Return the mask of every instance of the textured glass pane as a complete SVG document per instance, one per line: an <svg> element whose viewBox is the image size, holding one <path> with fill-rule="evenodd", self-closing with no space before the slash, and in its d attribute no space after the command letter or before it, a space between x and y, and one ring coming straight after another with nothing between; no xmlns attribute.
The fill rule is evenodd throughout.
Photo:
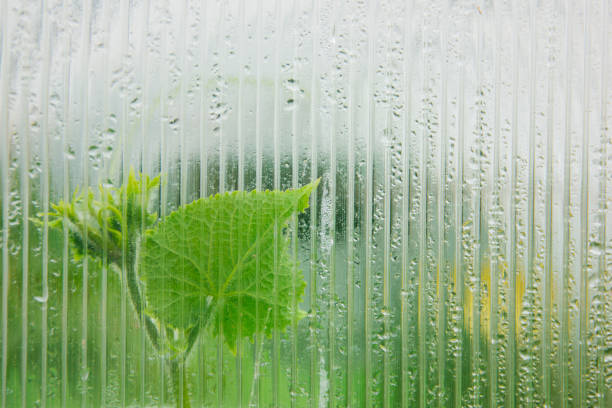
<svg viewBox="0 0 612 408"><path fill-rule="evenodd" d="M439 0L234 0L230 1L196 0L0 0L0 365L0 407L149 406L222 407L612 407L612 168L612 61L612 5L609 0ZM297 189L319 179L304 213L295 201L288 214L263 199L217 210L182 213L197 199L233 192ZM174 222L159 247L145 243L154 232Z"/></svg>

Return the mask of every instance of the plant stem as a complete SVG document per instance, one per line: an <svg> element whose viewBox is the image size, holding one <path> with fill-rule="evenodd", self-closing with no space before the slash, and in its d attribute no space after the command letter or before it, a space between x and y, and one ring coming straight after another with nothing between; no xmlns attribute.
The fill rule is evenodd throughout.
<svg viewBox="0 0 612 408"><path fill-rule="evenodd" d="M188 390L186 361L189 353L197 340L200 329L206 326L211 306L208 301L203 314L203 319L189 332L186 350L180 356L170 361L173 386L176 394L177 408L191 408ZM142 323L144 324L146 332L154 348L157 352L161 352L160 337L157 327L151 317L144 314L144 302L139 289L135 261L129 260L126 273L128 289L133 306ZM181 370L182 372L182 404L181 401Z"/></svg>
<svg viewBox="0 0 612 408"><path fill-rule="evenodd" d="M144 313L144 303L138 284L138 279L136 275L136 266L134 261L128 263L127 271L126 272L128 289L133 306L141 322L144 324L146 332L154 348L157 352L161 352L160 336L157 327L151 317ZM175 359L170 361L171 375L177 404L177 408L189 408L191 407L189 398L185 363L187 354L194 344L197 337L199 326L191 331L188 341L187 351ZM181 396L181 370L182 372L182 399Z"/></svg>
<svg viewBox="0 0 612 408"><path fill-rule="evenodd" d="M182 355L171 361L171 368L173 384L176 395L176 404L177 408L191 408L187 380L186 359L186 355Z"/></svg>
<svg viewBox="0 0 612 408"><path fill-rule="evenodd" d="M127 270L126 272L128 289L133 306L139 318L144 325L147 334L156 351L160 351L159 337L160 337L156 326L151 317L146 315L144 312L144 306L138 285L138 283L135 271L135 266L134 262L128 262Z"/></svg>

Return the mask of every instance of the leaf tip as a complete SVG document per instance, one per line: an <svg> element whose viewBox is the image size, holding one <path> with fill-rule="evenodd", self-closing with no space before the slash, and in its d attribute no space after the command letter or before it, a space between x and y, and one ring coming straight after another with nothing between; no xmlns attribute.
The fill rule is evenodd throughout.
<svg viewBox="0 0 612 408"><path fill-rule="evenodd" d="M298 210L301 212L308 208L309 204L310 197L312 192L316 190L322 178L320 177L308 184L302 187L300 190L302 194L299 198L298 206Z"/></svg>

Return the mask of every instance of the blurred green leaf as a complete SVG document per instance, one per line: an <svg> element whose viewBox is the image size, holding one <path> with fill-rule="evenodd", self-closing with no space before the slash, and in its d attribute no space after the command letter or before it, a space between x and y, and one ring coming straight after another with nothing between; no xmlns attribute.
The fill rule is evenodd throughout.
<svg viewBox="0 0 612 408"><path fill-rule="evenodd" d="M288 251L288 239L284 230L292 215L307 209L310 195L318 184L318 180L297 190L237 192L221 194L198 200L175 211L146 234L141 257L141 277L145 283L145 293L149 312L165 324L175 328L187 330L199 324L208 299L212 299L212 316L216 333L223 332L224 339L232 351L235 347L239 326L243 337L250 337L257 331L270 334L275 327L282 330L290 323L297 310L292 310L294 289L299 303L303 294L305 283ZM276 315L276 327L272 324Z"/></svg>

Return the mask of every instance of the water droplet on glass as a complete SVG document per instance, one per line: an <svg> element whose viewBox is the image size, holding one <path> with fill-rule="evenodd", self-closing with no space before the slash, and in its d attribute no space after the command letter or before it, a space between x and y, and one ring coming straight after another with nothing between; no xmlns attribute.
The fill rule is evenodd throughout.
<svg viewBox="0 0 612 408"><path fill-rule="evenodd" d="M73 160L76 158L76 154L73 148L69 146L66 149L65 153L64 151L64 157L68 160Z"/></svg>
<svg viewBox="0 0 612 408"><path fill-rule="evenodd" d="M589 245L589 249L592 256L597 257L601 256L603 252L601 243L597 241L591 241Z"/></svg>
<svg viewBox="0 0 612 408"><path fill-rule="evenodd" d="M285 111L292 111L296 109L297 105L295 102L296 101L292 98L288 98L290 99L286 100L284 108Z"/></svg>
<svg viewBox="0 0 612 408"><path fill-rule="evenodd" d="M48 295L44 296L34 296L34 300L37 302L42 303L46 303L48 299Z"/></svg>

